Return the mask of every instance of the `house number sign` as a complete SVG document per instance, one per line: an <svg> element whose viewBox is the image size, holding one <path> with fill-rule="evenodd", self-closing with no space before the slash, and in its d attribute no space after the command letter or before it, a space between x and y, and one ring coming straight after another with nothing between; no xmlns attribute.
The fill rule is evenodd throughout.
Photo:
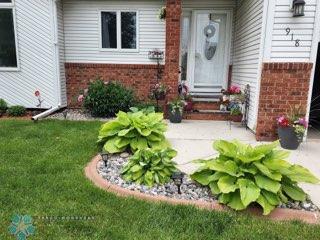
<svg viewBox="0 0 320 240"><path fill-rule="evenodd" d="M296 39L294 38L294 34L295 33L291 32L291 27L290 29L289 27L285 29L286 33L286 34L288 37L290 33L291 35L291 41L294 41L295 43L295 47L299 47L300 45L300 39Z"/></svg>

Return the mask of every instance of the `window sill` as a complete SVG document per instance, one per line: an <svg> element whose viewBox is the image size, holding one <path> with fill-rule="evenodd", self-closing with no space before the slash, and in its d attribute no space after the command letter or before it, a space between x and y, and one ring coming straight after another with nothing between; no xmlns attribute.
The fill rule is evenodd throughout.
<svg viewBox="0 0 320 240"><path fill-rule="evenodd" d="M122 53L139 53L139 49L114 49L100 48L99 51L102 52L107 52Z"/></svg>
<svg viewBox="0 0 320 240"><path fill-rule="evenodd" d="M20 70L20 68L18 67L0 67L0 72L19 72Z"/></svg>

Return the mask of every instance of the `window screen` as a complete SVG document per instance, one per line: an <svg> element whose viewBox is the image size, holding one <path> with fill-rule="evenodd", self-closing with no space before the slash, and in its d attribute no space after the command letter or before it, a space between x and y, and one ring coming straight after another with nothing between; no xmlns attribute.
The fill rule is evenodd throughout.
<svg viewBox="0 0 320 240"><path fill-rule="evenodd" d="M102 48L117 48L117 13L115 12L102 12L101 16L102 20Z"/></svg>
<svg viewBox="0 0 320 240"><path fill-rule="evenodd" d="M121 48L128 49L136 49L136 27L137 29L136 22L136 12L121 12Z"/></svg>
<svg viewBox="0 0 320 240"><path fill-rule="evenodd" d="M16 47L15 40L14 22L13 19L13 11L11 8L5 9L7 8L0 8L0 67L17 67ZM4 0L0 0L0 2L11 2Z"/></svg>

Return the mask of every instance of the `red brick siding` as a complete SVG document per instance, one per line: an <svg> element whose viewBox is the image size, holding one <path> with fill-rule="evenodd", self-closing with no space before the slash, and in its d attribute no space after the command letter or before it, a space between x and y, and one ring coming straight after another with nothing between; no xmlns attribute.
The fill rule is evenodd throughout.
<svg viewBox="0 0 320 240"><path fill-rule="evenodd" d="M167 0L166 5L166 43L165 62L164 79L165 83L173 89L168 97L171 99L177 96L178 83L179 79L179 67L180 35L180 22L182 9L181 8L181 0Z"/></svg>
<svg viewBox="0 0 320 240"><path fill-rule="evenodd" d="M91 80L93 80L99 77L105 81L109 81L114 80L118 81L122 83L126 86L134 90L137 97L142 100L146 100L150 93L151 88L156 83L157 75L157 66L155 65L122 64L97 64L75 63L66 63L65 66L66 70L67 88L68 102L68 106L73 107L78 106L76 103L77 96L79 95L82 90L87 88Z"/></svg>
<svg viewBox="0 0 320 240"><path fill-rule="evenodd" d="M260 141L269 141L277 139L276 129L277 127L276 120L279 115L289 113L291 107L298 105L303 109L307 110L307 106L309 90L309 84L313 63L264 63L262 72L258 116L256 132L256 138Z"/></svg>

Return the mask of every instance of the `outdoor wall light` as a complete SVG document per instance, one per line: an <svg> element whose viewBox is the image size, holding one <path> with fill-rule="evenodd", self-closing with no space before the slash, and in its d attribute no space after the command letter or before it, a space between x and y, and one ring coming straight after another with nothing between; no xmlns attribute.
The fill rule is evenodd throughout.
<svg viewBox="0 0 320 240"><path fill-rule="evenodd" d="M108 161L108 157L109 155L107 153L103 152L101 153L100 154L100 155L105 165L106 168L107 166Z"/></svg>
<svg viewBox="0 0 320 240"><path fill-rule="evenodd" d="M293 0L292 6L293 16L294 17L304 16L305 14L304 15L305 6L306 2L303 0Z"/></svg>
<svg viewBox="0 0 320 240"><path fill-rule="evenodd" d="M183 182L183 177L185 175L181 172L175 172L174 174L173 172L172 178L175 184L178 188L178 194L181 194L181 186Z"/></svg>

